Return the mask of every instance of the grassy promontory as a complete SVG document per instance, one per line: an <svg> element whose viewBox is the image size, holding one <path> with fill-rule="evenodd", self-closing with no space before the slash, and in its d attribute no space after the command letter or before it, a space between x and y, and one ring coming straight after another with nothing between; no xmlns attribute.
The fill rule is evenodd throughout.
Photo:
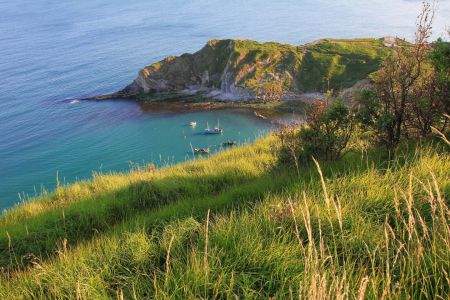
<svg viewBox="0 0 450 300"><path fill-rule="evenodd" d="M234 39L230 40L211 40L200 50L193 54L184 54L178 57L170 56L140 70L138 76L135 81L120 92L125 93L145 92L143 93L168 92L188 90L214 92L213 96L221 92L235 94L232 98L247 99L277 99L299 95L311 90L327 91L329 89L349 88L362 79L371 78L378 69L382 61L392 54L392 49L386 46L383 39L364 38L343 40L329 39L320 40L301 46L295 46L273 42L261 43L255 41Z"/></svg>
<svg viewBox="0 0 450 300"><path fill-rule="evenodd" d="M375 149L362 146L338 162L321 162L292 169L281 164L278 159L279 142L276 136L269 136L247 146L235 148L211 157L154 170L153 165L137 167L126 174L96 174L91 180L59 187L54 193L32 200L4 213L0 219L0 299L298 299L419 299L447 297L450 290L450 215L448 197L450 190L450 161L448 147L435 140L419 140L406 142L399 146L395 156L385 160Z"/></svg>
<svg viewBox="0 0 450 300"><path fill-rule="evenodd" d="M325 92L332 89L337 93L356 89L360 90L361 86L367 86L374 77L381 63L393 54L392 44L386 44L386 38L361 38L359 39L323 39L300 46L295 46L272 42L260 43L255 41L235 39L219 40L211 40L200 50L192 54L186 53L177 57L171 56L145 67L139 71L136 79L129 85L116 93L92 96L86 99L100 100L122 98L131 98L143 103L150 102L162 102L186 99L190 102L214 102L216 105L225 100L266 103L273 101L298 99L304 97L305 93Z"/></svg>
<svg viewBox="0 0 450 300"><path fill-rule="evenodd" d="M99 100L123 98L134 99L145 110L167 110L179 112L187 112L234 107L248 107L262 111L265 117L270 117L280 111L302 113L309 96L316 96L316 92L325 92L332 88L336 95L341 94L347 100L351 99L355 90L361 91L363 87L370 86L381 63L394 53L391 45L386 43L386 39L360 38L358 39L323 39L300 46L295 46L273 42L261 43L255 41L235 39L219 40L211 40L200 50L192 54L187 53L177 57L171 56L145 67L139 71L138 76L132 83L120 91L111 94L91 96L83 100Z"/></svg>

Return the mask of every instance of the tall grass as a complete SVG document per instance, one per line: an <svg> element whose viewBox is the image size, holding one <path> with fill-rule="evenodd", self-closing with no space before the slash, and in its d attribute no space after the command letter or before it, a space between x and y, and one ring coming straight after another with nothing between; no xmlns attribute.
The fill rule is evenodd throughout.
<svg viewBox="0 0 450 300"><path fill-rule="evenodd" d="M133 218L145 211L157 211L169 205L165 215L168 219L174 214L190 214L195 210L195 206L202 207L209 205L215 207L214 200L227 190L231 196L235 192L235 199L239 202L242 198L240 194L258 198L267 189L278 189L285 184L280 180L269 180L268 175L275 162L273 151L268 143L257 143L248 147L243 147L228 151L210 159L201 159L196 161L155 170L151 168L138 168L127 174L95 174L93 180L79 183L71 186L59 187L55 193L47 197L34 200L5 213L0 220L0 232L7 233L0 236L0 267L12 266L11 259L18 268L28 263L22 263L21 257L29 253L41 256L53 255L57 247L56 242L64 239L68 240L68 245L73 245L100 232L108 231L111 227ZM216 206L228 206L234 202L220 200ZM12 260L10 248L14 249Z"/></svg>
<svg viewBox="0 0 450 300"><path fill-rule="evenodd" d="M0 284L0 298L5 299L409 299L446 299L450 291L450 215L448 197L450 190L450 157L443 145L425 142L411 143L399 150L395 158L385 162L366 152L349 154L342 162L318 163L293 172L276 165L276 154L269 138L251 146L230 151L208 160L202 160L152 172L135 171L127 175L99 175L90 182L80 183L78 187L67 187L35 205L41 205L41 211L25 213L29 208L19 207L2 218L2 232L8 231L9 237L2 237L3 272ZM36 240L47 239L50 246L39 248L43 252L19 254L17 249L26 249L34 242L26 236L25 223L30 237L33 230L40 230ZM87 214L89 207L93 220L64 227L70 216ZM60 218L54 231L44 226L49 218ZM80 188L87 196L69 196Z"/></svg>

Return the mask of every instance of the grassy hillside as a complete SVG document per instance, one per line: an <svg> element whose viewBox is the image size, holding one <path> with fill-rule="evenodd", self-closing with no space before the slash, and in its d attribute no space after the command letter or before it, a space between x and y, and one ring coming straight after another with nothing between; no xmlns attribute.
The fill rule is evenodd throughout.
<svg viewBox="0 0 450 300"><path fill-rule="evenodd" d="M448 199L450 192L450 161L448 147L436 141L413 141L403 145L391 159L381 159L377 151L362 147L339 162L321 162L293 170L279 164L277 157L279 142L272 135L248 146L236 148L211 157L155 170L150 166L137 167L127 174L96 174L92 180L58 188L55 193L36 199L4 213L0 220L0 299L313 299L408 299L446 297L450 290L450 215Z"/></svg>
<svg viewBox="0 0 450 300"><path fill-rule="evenodd" d="M329 81L330 89L337 89L350 87L359 80L367 78L373 73L377 71L381 62L387 58L391 53L390 49L386 48L381 39L365 39L343 40L326 39L302 46L297 47L275 43L258 43L246 40L235 41L234 48L235 52L232 57L236 59L237 68L243 69L247 65L257 64L255 71L247 76L243 82L247 86L259 87L269 90L280 90L287 89L291 91L306 91L314 89L327 90ZM281 82L267 78L267 74L284 74L287 70L293 77ZM256 63L271 57L270 63L266 64ZM237 59L242 56L242 61Z"/></svg>
<svg viewBox="0 0 450 300"><path fill-rule="evenodd" d="M139 86L145 92L166 92L181 91L191 87L196 90L220 90L224 92L239 93L249 98L262 97L266 99L278 98L287 93L291 95L300 94L314 89L325 92L328 88L337 90L350 87L359 80L370 78L373 73L377 71L381 63L392 54L392 50L384 45L382 39L355 39L343 40L325 39L301 46L294 46L272 42L262 43L249 40L211 40L200 50L193 54L184 54L178 57L168 57L162 61L155 63L140 70L138 79L128 88L123 91L130 91Z"/></svg>

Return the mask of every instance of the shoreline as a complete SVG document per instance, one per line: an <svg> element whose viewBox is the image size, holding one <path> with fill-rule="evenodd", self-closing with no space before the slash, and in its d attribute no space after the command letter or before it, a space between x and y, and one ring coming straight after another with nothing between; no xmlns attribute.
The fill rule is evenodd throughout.
<svg viewBox="0 0 450 300"><path fill-rule="evenodd" d="M253 113L257 116L268 120L288 114L302 114L304 110L309 104L309 99L319 95L316 93L308 93L301 95L296 99L276 100L218 100L204 93L190 94L179 92L158 93L146 94L128 94L119 92L111 94L92 96L79 101L91 100L100 101L106 100L127 99L137 102L144 112L159 111L168 111L178 113L186 113L231 108L248 108L253 109Z"/></svg>

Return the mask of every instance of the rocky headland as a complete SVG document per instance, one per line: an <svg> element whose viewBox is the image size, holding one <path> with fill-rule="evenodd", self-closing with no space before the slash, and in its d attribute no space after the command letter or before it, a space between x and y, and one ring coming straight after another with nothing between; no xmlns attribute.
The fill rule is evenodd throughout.
<svg viewBox="0 0 450 300"><path fill-rule="evenodd" d="M372 76L376 73L380 65L392 52L391 48L394 44L390 38L382 39L365 38L348 40L324 39L301 46L294 46L272 42L260 43L254 41L233 39L209 41L201 50L193 54L184 54L178 57L170 56L140 70L136 79L124 89L114 94L90 97L97 100L128 97L143 102L152 102L160 100L184 99L184 102L245 102L249 101L260 102L306 99L310 96L331 89L349 98L355 89L360 90L370 84ZM200 96L196 99L189 96Z"/></svg>

